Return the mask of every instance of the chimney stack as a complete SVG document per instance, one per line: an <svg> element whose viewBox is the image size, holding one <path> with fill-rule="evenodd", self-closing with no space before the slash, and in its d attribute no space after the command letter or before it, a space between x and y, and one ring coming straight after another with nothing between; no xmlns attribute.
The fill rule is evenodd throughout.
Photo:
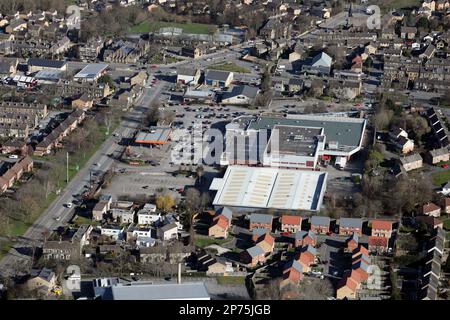
<svg viewBox="0 0 450 320"><path fill-rule="evenodd" d="M181 284L181 263L178 263L178 272L177 283L180 284Z"/></svg>

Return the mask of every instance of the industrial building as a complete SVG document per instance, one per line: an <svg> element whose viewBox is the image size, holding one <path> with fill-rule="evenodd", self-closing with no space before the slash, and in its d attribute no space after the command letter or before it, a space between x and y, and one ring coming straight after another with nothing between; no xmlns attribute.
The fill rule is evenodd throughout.
<svg viewBox="0 0 450 320"><path fill-rule="evenodd" d="M327 162L334 161L340 168L344 167L351 156L358 152L361 148L367 120L359 118L313 115L290 115L286 117L268 116L245 116L236 118L226 126L225 143L225 149L220 160L221 165L237 164L242 165L261 165L301 169L314 169L318 160ZM273 133L277 134L272 137Z"/></svg>
<svg viewBox="0 0 450 320"><path fill-rule="evenodd" d="M109 65L107 64L96 63L94 64L90 64L86 65L83 69L76 74L75 73L74 79L75 81L88 82L92 82L96 81L103 75L104 75Z"/></svg>
<svg viewBox="0 0 450 320"><path fill-rule="evenodd" d="M255 209L305 210L306 211L318 211L321 207L326 186L327 173L323 172L284 169L263 167L229 166L223 178L215 178L210 186L210 190L217 191L213 203L215 207L227 206L238 210L255 211Z"/></svg>

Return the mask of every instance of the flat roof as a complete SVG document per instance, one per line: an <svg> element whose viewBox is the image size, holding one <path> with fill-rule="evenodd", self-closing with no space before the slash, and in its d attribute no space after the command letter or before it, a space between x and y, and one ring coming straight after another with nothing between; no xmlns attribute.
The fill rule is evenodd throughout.
<svg viewBox="0 0 450 320"><path fill-rule="evenodd" d="M228 166L227 171L222 179L215 178L210 186L210 190L218 190L212 205L231 206L249 208L268 208L294 210L301 210L316 211L320 209L320 205L322 201L326 185L327 172L305 171L263 167Z"/></svg>
<svg viewBox="0 0 450 320"><path fill-rule="evenodd" d="M289 115L285 118L277 117L268 117L262 116L250 121L247 128L249 130L258 130L265 129L272 130L275 125L285 125L309 127L322 128L324 129L324 134L328 142L335 141L339 142L339 146L354 147L359 147L365 129L366 119L342 117L303 115Z"/></svg>
<svg viewBox="0 0 450 320"><path fill-rule="evenodd" d="M268 145L267 152L276 152L286 154L291 154L307 156L314 156L316 152L317 146L319 141L319 137L323 135L323 128L303 127L299 126L281 125L276 125L271 135L271 141ZM274 145L274 139L278 140ZM275 151L271 148L275 146Z"/></svg>
<svg viewBox="0 0 450 320"><path fill-rule="evenodd" d="M86 65L83 69L74 76L75 80L77 78L94 78L104 71L110 65L106 64L96 63L94 64L90 64Z"/></svg>
<svg viewBox="0 0 450 320"><path fill-rule="evenodd" d="M53 60L47 59L33 58L29 58L28 61L28 65L31 66L37 66L42 67L55 68L59 69L65 66L66 65L66 61Z"/></svg>
<svg viewBox="0 0 450 320"><path fill-rule="evenodd" d="M150 131L140 131L136 137L135 140L136 143L146 143L150 144L155 143L166 143L169 138L171 132L171 128L167 127L163 127L165 128L151 128Z"/></svg>
<svg viewBox="0 0 450 320"><path fill-rule="evenodd" d="M188 283L152 284L116 285L111 288L112 292L112 299L115 300L211 300L204 282L197 282L195 283Z"/></svg>

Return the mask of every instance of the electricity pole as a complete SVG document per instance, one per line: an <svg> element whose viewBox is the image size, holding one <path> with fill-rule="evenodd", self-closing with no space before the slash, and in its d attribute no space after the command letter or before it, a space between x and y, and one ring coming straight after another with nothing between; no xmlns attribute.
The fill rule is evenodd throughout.
<svg viewBox="0 0 450 320"><path fill-rule="evenodd" d="M69 154L70 153L66 152L66 179L68 185L69 182Z"/></svg>

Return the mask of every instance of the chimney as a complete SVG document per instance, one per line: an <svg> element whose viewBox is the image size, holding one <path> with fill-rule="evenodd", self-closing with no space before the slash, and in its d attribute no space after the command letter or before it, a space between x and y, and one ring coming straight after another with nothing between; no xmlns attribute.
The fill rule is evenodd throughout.
<svg viewBox="0 0 450 320"><path fill-rule="evenodd" d="M178 263L178 272L177 283L180 284L181 284L181 263Z"/></svg>

